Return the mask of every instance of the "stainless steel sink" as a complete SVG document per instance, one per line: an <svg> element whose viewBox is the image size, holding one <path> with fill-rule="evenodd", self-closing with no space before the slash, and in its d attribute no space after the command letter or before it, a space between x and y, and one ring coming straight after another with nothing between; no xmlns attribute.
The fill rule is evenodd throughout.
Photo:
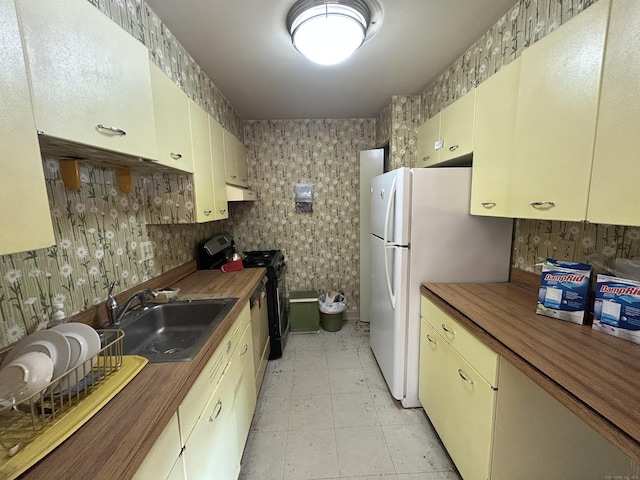
<svg viewBox="0 0 640 480"><path fill-rule="evenodd" d="M213 332L226 316L236 302L238 298L226 298L222 299L176 301L172 303L155 305L144 310L131 311L125 315L119 327L124 331L123 348L124 354L133 354L143 356L153 363L184 361L192 360Z"/></svg>

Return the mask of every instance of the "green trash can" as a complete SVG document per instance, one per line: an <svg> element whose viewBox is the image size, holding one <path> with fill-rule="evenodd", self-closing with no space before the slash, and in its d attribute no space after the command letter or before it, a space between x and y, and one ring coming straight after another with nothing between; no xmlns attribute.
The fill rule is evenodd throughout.
<svg viewBox="0 0 640 480"><path fill-rule="evenodd" d="M295 292L291 292L289 297L290 331L293 333L310 333L319 331L319 322L318 295L316 291L299 291Z"/></svg>
<svg viewBox="0 0 640 480"><path fill-rule="evenodd" d="M336 301L341 304L336 308L324 303L325 295L323 294L318 298L320 315L320 325L325 331L334 332L341 330L343 323L343 313L346 306L346 301L344 295L340 295Z"/></svg>

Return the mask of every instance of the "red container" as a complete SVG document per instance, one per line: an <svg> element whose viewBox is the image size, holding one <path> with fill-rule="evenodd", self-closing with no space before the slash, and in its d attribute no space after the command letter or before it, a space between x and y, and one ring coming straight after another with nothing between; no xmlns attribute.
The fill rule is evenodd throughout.
<svg viewBox="0 0 640 480"><path fill-rule="evenodd" d="M231 261L221 266L221 271L227 273L227 272L238 271L244 269L244 267L241 259L237 260Z"/></svg>

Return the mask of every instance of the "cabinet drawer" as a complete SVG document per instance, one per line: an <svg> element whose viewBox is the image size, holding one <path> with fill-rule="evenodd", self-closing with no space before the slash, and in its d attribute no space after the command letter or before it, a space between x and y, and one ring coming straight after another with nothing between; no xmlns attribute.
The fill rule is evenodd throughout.
<svg viewBox="0 0 640 480"><path fill-rule="evenodd" d="M422 296L421 305L421 315L429 325L430 325L468 362L492 385L497 386L498 354L485 345L455 320L441 310L426 298Z"/></svg>
<svg viewBox="0 0 640 480"><path fill-rule="evenodd" d="M240 314L223 339L192 386L179 408L180 426L184 441L188 438L220 379L225 371L229 362L241 341L243 334L250 322L249 303L247 303Z"/></svg>

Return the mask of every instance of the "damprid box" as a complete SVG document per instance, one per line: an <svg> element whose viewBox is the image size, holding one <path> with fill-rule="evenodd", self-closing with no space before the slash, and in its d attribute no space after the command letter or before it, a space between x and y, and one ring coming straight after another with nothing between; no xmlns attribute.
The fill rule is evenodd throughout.
<svg viewBox="0 0 640 480"><path fill-rule="evenodd" d="M588 300L591 266L586 264L560 261L548 258L543 265L540 283L536 313L580 324L584 323Z"/></svg>
<svg viewBox="0 0 640 480"><path fill-rule="evenodd" d="M599 274L597 278L597 286L594 307L594 318L592 328L635 343L640 343L640 282Z"/></svg>

